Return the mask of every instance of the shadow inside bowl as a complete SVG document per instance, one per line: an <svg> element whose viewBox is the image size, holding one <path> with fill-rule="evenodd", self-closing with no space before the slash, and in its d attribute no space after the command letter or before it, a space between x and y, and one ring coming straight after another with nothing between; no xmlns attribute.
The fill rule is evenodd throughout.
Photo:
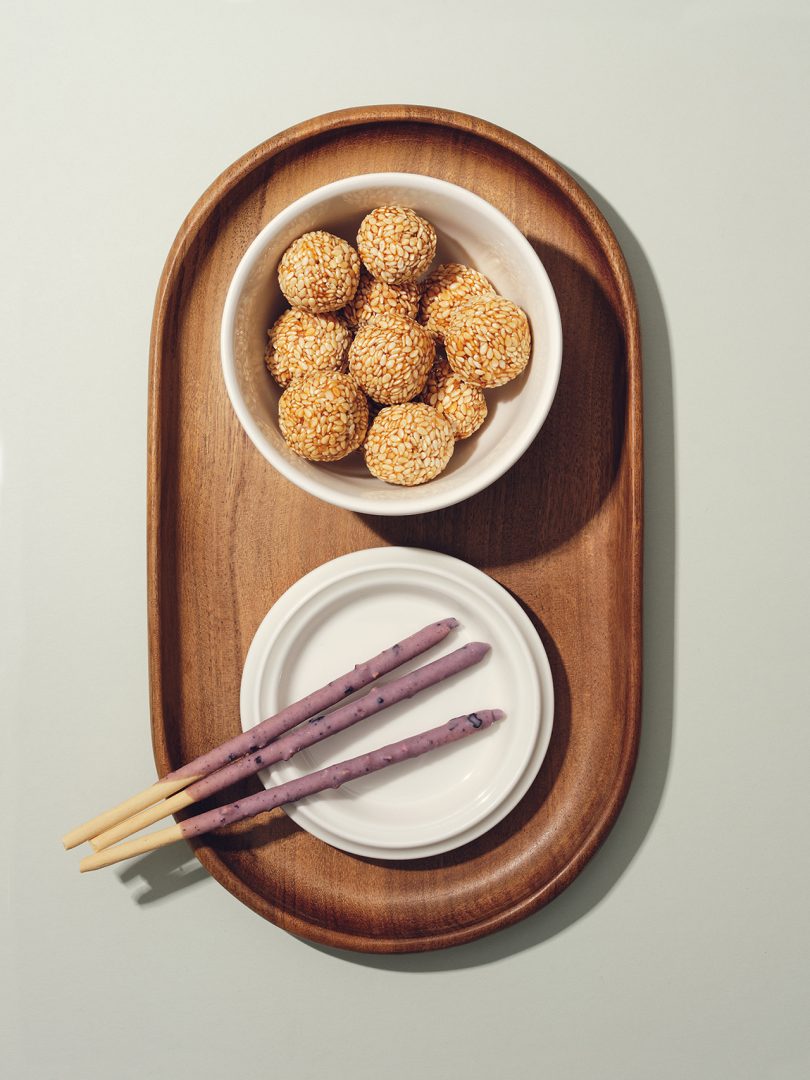
<svg viewBox="0 0 810 1080"><path fill-rule="evenodd" d="M600 508L611 489L619 467L624 437L627 405L626 348L622 328L611 303L596 279L568 254L533 237L529 238L546 268L558 299L563 330L563 360L557 393L546 422L524 456L493 485L460 504L425 515L393 518L374 515L360 515L379 537L395 545L430 547L480 566L514 564L551 551L579 532ZM520 381L487 394L491 414L498 409L500 396L520 392ZM468 452L462 442L458 453Z"/></svg>

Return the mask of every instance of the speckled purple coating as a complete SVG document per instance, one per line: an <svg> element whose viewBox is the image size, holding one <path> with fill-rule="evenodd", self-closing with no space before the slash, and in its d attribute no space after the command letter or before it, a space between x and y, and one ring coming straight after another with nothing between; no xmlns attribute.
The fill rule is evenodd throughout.
<svg viewBox="0 0 810 1080"><path fill-rule="evenodd" d="M288 760L301 750L315 743L422 691L478 663L490 651L490 645L480 642L472 642L383 686L372 689L361 698L328 714L320 714L302 726L281 736L270 744L253 754L244 756L190 785L185 792L197 802L281 760Z"/></svg>
<svg viewBox="0 0 810 1080"><path fill-rule="evenodd" d="M230 804L201 814L187 820L181 824L182 836L187 839L199 836L219 827L238 822L327 789L336 789L346 783L396 763L410 759L489 727L504 715L500 709L481 711L455 717L443 725L325 768Z"/></svg>
<svg viewBox="0 0 810 1080"><path fill-rule="evenodd" d="M329 708L344 698L431 648L444 639L450 631L458 626L456 618L447 618L431 624L390 647L371 659L355 666L353 670L332 681L322 688L285 708L275 715L166 775L164 779L178 779L191 776L205 776L246 754L252 754L301 722Z"/></svg>

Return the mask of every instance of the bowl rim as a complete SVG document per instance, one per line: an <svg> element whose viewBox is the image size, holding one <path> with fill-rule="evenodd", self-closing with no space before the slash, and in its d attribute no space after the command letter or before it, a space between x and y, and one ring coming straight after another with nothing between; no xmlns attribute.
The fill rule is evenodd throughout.
<svg viewBox="0 0 810 1080"><path fill-rule="evenodd" d="M562 363L562 326L556 295L542 260L525 236L507 216L481 196L459 185L420 173L398 171L355 174L315 188L286 206L263 227L244 252L229 284L221 319L220 348L222 372L229 399L240 423L254 446L275 469L299 488L328 503L355 512L378 516L408 516L443 509L460 503L484 490L506 473L528 449L545 421L557 391ZM420 491L406 500L392 499L378 502L365 496L336 492L313 469L311 474L301 473L270 444L250 411L238 382L233 344L238 304L248 278L274 236L300 215L330 196L360 191L370 187L398 184L433 192L442 192L487 216L517 246L525 251L534 267L547 310L548 354L544 358L548 371L530 423L526 424L508 450L474 471L466 480L444 491L432 491L429 483L408 491Z"/></svg>

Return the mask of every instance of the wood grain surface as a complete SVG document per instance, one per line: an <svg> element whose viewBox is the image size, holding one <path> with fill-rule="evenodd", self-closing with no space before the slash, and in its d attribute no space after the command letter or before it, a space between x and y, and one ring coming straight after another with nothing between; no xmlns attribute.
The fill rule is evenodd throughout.
<svg viewBox="0 0 810 1080"><path fill-rule="evenodd" d="M484 570L512 592L531 616L550 658L556 693L555 725L549 753L529 793L509 816L481 839L445 855L395 864L344 855L299 829L281 811L206 838L196 853L214 877L256 912L296 934L327 945L371 952L419 951L460 944L519 920L552 899L574 878L607 834L625 798L635 762L640 725L642 493L641 363L637 314L631 281L616 241L600 212L564 170L526 141L478 119L433 108L388 106L346 110L307 121L263 143L229 168L200 199L183 225L167 260L157 295L151 346L148 497L150 670L153 744L159 772L175 767L238 732L241 669L255 629L279 595L301 576L329 559L357 549L388 544L427 547L459 557ZM227 286L248 244L278 211L305 192L347 175L388 170L419 172L462 184L510 216L542 257L559 300L564 342L561 382L548 420L526 455L495 485L461 505L413 519L362 516L318 502L278 475L250 444L229 404L220 370L219 327ZM258 790L255 780L229 795Z"/></svg>

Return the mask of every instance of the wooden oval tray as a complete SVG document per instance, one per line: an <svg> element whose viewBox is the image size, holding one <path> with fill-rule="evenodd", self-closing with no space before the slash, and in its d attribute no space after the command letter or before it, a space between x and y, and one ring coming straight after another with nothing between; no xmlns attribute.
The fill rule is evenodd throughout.
<svg viewBox="0 0 810 1080"><path fill-rule="evenodd" d="M459 557L488 572L518 598L533 619L551 660L556 696L555 726L549 753L528 795L502 823L478 840L443 856L395 864L353 857L332 848L294 826L282 811L207 838L196 850L208 872L252 909L287 930L322 944L369 952L420 951L460 944L515 922L547 903L569 884L604 839L623 803L635 763L640 723L642 496L641 360L635 295L620 248L600 212L567 173L535 147L501 129L471 117L431 108L391 106L345 110L308 121L269 139L231 166L196 203L171 249L158 290L151 343L148 499L150 669L153 743L158 770L171 769L239 731L239 691L243 662L256 627L278 596L302 575L335 556L384 543L428 547ZM351 174L387 170L419 172L452 181L478 193L509 216L534 245L549 272L561 309L565 350L560 387L548 420L530 450L498 483L461 505L422 517L397 519L361 516L318 502L280 477L249 443L228 402L220 370L219 327L227 285L248 243L283 206L317 186ZM237 792L257 791L257 780Z"/></svg>

